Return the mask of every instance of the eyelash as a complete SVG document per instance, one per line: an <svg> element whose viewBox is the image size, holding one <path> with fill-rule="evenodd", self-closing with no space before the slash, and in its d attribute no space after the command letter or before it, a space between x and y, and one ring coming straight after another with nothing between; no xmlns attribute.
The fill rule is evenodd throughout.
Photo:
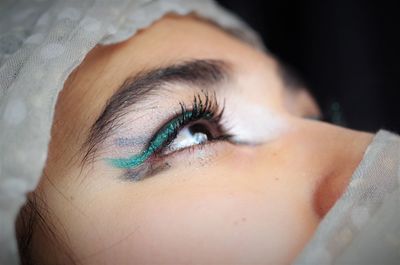
<svg viewBox="0 0 400 265"><path fill-rule="evenodd" d="M211 98L206 94L202 95L205 99L204 105L200 94L199 94L194 97L190 112L184 103L180 103L181 111L175 118L179 121L176 125L173 131L169 136L160 149L165 149L176 138L178 134L184 127L189 125L198 121L205 120L214 126L220 135L220 136L209 140L209 141L222 140L231 138L231 135L225 134L226 130L222 123L222 118L224 111L224 107L220 108L214 94L214 96ZM158 135L163 129L161 129L154 135L152 139Z"/></svg>
<svg viewBox="0 0 400 265"><path fill-rule="evenodd" d="M111 159L110 162L114 167L127 170L126 176L128 179L139 180L145 175L149 175L149 171L153 173L163 169L161 167L153 168L152 162L156 161L173 154L174 153L186 150L192 150L205 144L199 144L182 148L183 149L176 150L168 154L162 154L164 150L168 147L177 136L182 129L189 125L194 124L199 121L205 121L214 128L218 132L219 136L212 139L208 139L209 142L232 139L232 135L226 134L227 131L225 127L222 123L222 119L224 111L224 107L220 107L214 93L211 97L206 93L194 95L192 106L190 111L184 103L179 103L180 107L180 112L178 113L161 127L150 139L151 139L143 152L136 156L126 159ZM166 162L163 167L167 167L170 165Z"/></svg>

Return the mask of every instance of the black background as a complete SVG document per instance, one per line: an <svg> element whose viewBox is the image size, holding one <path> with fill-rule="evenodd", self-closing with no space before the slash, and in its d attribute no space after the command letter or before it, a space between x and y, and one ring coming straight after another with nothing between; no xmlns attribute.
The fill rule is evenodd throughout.
<svg viewBox="0 0 400 265"><path fill-rule="evenodd" d="M326 117L351 128L370 131L375 131L381 128L400 132L399 90L400 86L400 12L399 5L395 1L331 0L290 1L284 0L269 1L233 0L219 0L218 2L240 16L251 26L260 33L269 50L279 58L294 68L303 79L317 100Z"/></svg>

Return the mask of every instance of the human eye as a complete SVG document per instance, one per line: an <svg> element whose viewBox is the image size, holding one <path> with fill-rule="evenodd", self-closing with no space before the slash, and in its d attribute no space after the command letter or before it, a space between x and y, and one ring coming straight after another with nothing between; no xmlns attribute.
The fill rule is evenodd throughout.
<svg viewBox="0 0 400 265"><path fill-rule="evenodd" d="M127 158L117 158L107 159L110 165L117 169L121 169L126 171L125 175L127 179L137 181L142 179L160 169L154 164L159 164L159 162L166 159L171 155L178 152L182 152L189 149L194 150L198 147L218 141L229 141L232 137L223 125L222 120L224 109L218 103L215 95L211 96L207 94L199 94L194 96L190 108L184 103L179 103L181 110L161 126L159 130L152 136L144 149L137 154Z"/></svg>

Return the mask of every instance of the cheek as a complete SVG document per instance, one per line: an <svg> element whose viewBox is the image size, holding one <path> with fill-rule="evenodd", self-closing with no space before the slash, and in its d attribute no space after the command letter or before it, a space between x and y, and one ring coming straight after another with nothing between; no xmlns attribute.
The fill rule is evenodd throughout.
<svg viewBox="0 0 400 265"><path fill-rule="evenodd" d="M116 221L114 225L105 227L97 226L96 230L109 231L102 237L105 241L110 243L110 247L96 257L102 260L119 261L123 263L134 261L138 263L187 263L193 261L201 263L262 263L289 262L294 248L297 248L296 242L302 241L309 225L301 222L307 218L299 218L303 213L293 210L294 205L283 202L272 195L268 197L247 192L211 191L201 191L195 190L191 193L169 194L143 202L143 211L133 212L127 214L125 219ZM125 230L126 234L118 239L114 235L123 235ZM116 246L111 242L119 242ZM123 210L128 213L130 209Z"/></svg>
<svg viewBox="0 0 400 265"><path fill-rule="evenodd" d="M290 253L295 244L301 240L308 225L298 221L303 214L299 209L292 209L297 206L284 202L275 193L268 196L247 191L237 191L219 190L209 191L205 190L199 194L176 195L172 198L161 198L153 205L146 206L146 210L138 220L139 229L135 240L138 247L135 255L138 261L149 262L160 262L164 261L186 263L194 260L201 263L265 263L290 261Z"/></svg>
<svg viewBox="0 0 400 265"><path fill-rule="evenodd" d="M285 180L284 176L274 176L264 172L261 176L257 169L245 168L237 168L237 161L249 157L249 154L234 152L227 157L219 159L217 165L204 167L195 171L180 169L150 180L139 189L125 184L118 190L112 192L113 196L103 201L102 206L91 209L98 222L95 230L102 235L103 247L104 251L96 251L95 262L105 261L123 263L169 263L173 264L194 262L205 263L289 263L315 228L310 219L308 208L291 195L291 189L286 186L284 181L276 182L275 177Z"/></svg>
<svg viewBox="0 0 400 265"><path fill-rule="evenodd" d="M212 157L214 162L198 163L199 159L191 158L179 159L182 165L138 183L117 182L112 176L101 176L94 171L87 179L97 179L92 183L73 187L76 205L66 205L62 203L53 207L59 209L58 217L66 222L62 226L67 229L73 252L86 264L179 263L256 263L263 264L290 263L312 234L317 224L308 200L304 199L305 181L297 175L299 169L288 163L287 145L271 144L261 150L254 147L249 148L221 145ZM52 203L60 200L54 199Z"/></svg>

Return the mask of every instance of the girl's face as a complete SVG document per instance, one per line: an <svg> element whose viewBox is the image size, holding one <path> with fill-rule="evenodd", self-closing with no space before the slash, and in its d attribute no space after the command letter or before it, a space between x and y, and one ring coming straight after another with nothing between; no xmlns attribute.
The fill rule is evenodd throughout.
<svg viewBox="0 0 400 265"><path fill-rule="evenodd" d="M69 78L58 100L47 164L36 194L48 204L42 216L55 233L50 237L46 228L40 227L33 236L33 256L44 264L68 263L70 258L81 264L134 264L149 263L186 264L288 263L293 260L313 234L320 221L341 194L371 139L370 135L341 128L309 119L319 115L318 107L304 89L290 86L273 57L256 50L212 25L189 17L181 18L169 16L123 43L111 46L95 48Z"/></svg>

